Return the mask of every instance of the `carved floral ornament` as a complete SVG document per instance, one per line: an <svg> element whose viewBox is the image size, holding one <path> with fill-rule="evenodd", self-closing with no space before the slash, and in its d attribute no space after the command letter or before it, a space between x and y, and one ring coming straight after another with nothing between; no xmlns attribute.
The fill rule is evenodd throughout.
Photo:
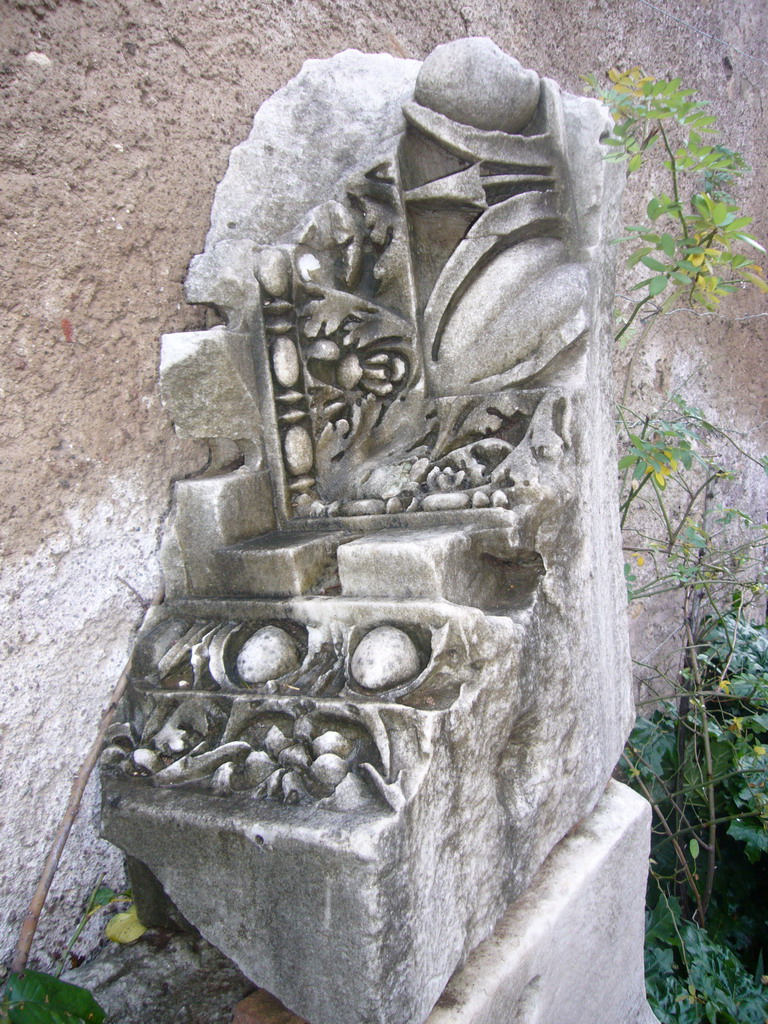
<svg viewBox="0 0 768 1024"><path fill-rule="evenodd" d="M104 833L156 877L179 911L253 980L313 1024L421 1024L454 971L528 885L548 853L592 807L608 781L633 718L627 647L620 616L622 592L612 473L604 466L611 429L603 329L610 307L610 245L620 190L616 167L602 160L600 139L608 118L596 102L567 95L484 39L439 46L423 63L351 51L313 62L263 104L217 191L205 251L193 259L186 283L188 300L214 307L223 322L204 330L164 336L160 376L162 398L181 437L219 439L206 472L177 482L160 552L167 600L148 614L137 641L127 694L104 754Z"/></svg>
<svg viewBox="0 0 768 1024"><path fill-rule="evenodd" d="M526 474L519 446L535 448L539 458L555 458L570 445L568 400L558 389L558 357L576 344L586 330L587 269L572 250L559 90L487 41L478 41L495 97L503 82L504 104L493 103L477 75L478 52L467 57L458 43L440 47L423 63L412 97L401 106L406 130L386 142L378 157L346 178L343 200L330 199L311 209L284 241L256 249L251 258L262 302L252 328L258 336L257 353L265 377L262 415L271 459L277 499L285 515L318 517L510 507ZM465 60L473 61L473 75L461 73Z"/></svg>
<svg viewBox="0 0 768 1024"><path fill-rule="evenodd" d="M403 802L399 787L387 783L378 744L387 752L386 733L374 717L368 722L353 707L305 699L277 701L218 701L198 697L179 701L159 699L147 703L148 716L140 733L130 723L112 726L103 758L105 765L128 777L150 780L159 787L180 786L221 796L247 794L256 799L265 798L288 804L312 803L322 810L352 811L374 802L377 796L396 808Z"/></svg>
<svg viewBox="0 0 768 1024"><path fill-rule="evenodd" d="M577 253L559 89L485 40L439 46L420 68L413 92L401 105L401 131L384 139L376 156L343 178L342 195L313 206L285 236L273 244L245 247L244 277L257 281L257 303L221 304L231 329L254 340L261 427L280 522L401 514L502 511L546 498L546 467L557 462L560 491L567 496L573 456L570 373L587 330L587 262ZM341 626L321 635L288 616L253 622L216 617L174 617L141 635L133 681L141 720L117 729L104 759L109 769L160 785L196 784L220 794L248 790L268 799L329 801L329 775L321 785L316 756L344 759L346 777L397 781L369 766L387 762L382 745L330 723L326 731L347 738L317 756L321 736L307 707L320 699L348 708L402 703L428 710L452 704L464 678L455 666L478 661L448 621L417 627L406 618ZM253 733L250 747L226 725L225 694L271 725ZM515 587L531 601L544 567L541 557L530 550L526 582L500 579L497 603L514 604ZM377 756L361 762L360 750L372 742ZM261 438L238 438L239 445L261 444Z"/></svg>
<svg viewBox="0 0 768 1024"><path fill-rule="evenodd" d="M138 705L132 720L111 727L102 765L109 772L161 786L185 786L222 796L248 791L254 796L290 803L315 803L319 809L350 811L377 797L394 807L404 800L396 774L392 775L388 733L394 718L382 719L379 709L398 703L428 712L449 706L468 674L460 668L471 656L459 625L449 620L429 631L415 624L352 626L323 638L294 622L186 621L170 617L143 635L135 656L131 687ZM475 650L472 671L480 664Z"/></svg>

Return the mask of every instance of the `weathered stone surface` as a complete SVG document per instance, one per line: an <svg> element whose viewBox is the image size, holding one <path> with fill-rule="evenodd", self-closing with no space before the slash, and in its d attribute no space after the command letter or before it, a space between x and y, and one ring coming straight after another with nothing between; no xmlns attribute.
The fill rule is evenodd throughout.
<svg viewBox="0 0 768 1024"><path fill-rule="evenodd" d="M420 666L418 651L407 633L389 626L380 626L368 632L358 644L351 659L350 668L352 676L357 683L365 689L374 691L388 689L406 682L419 674Z"/></svg>
<svg viewBox="0 0 768 1024"><path fill-rule="evenodd" d="M506 1024L513 1021L528 1024L583 1024L600 1021L606 1024L659 1024L646 1002L643 968L644 906L651 807L642 798L618 782L611 782L594 811L552 851L524 896L511 906L492 935L472 953L464 967L451 979L426 1024Z"/></svg>
<svg viewBox="0 0 768 1024"><path fill-rule="evenodd" d="M254 634L240 650L237 660L237 670L243 681L252 684L262 684L271 679L275 679L298 667L296 647L286 632L274 626L265 626Z"/></svg>
<svg viewBox="0 0 768 1024"><path fill-rule="evenodd" d="M237 471L177 482L174 489L174 501L163 539L160 557L165 576L167 597L172 598L188 594L197 595L220 593L228 578L224 557L221 553L227 546L272 528L275 522L270 481L267 473L241 466Z"/></svg>
<svg viewBox="0 0 768 1024"><path fill-rule="evenodd" d="M252 356L247 335L232 333L221 326L207 331L163 335L160 371L160 388L165 407L181 436L192 438L227 437L235 439L260 437L261 429Z"/></svg>
<svg viewBox="0 0 768 1024"><path fill-rule="evenodd" d="M123 946L109 943L90 964L65 973L63 980L87 988L107 1013L106 1024L231 1024L234 1008L253 987L232 962L203 939L190 934L147 933L133 945Z"/></svg>
<svg viewBox="0 0 768 1024"><path fill-rule="evenodd" d="M337 579L335 553L341 541L347 539L345 533L302 532L272 533L221 549L219 556L223 574L229 592L252 596L272 596L281 597L301 594L328 585L336 585Z"/></svg>
<svg viewBox="0 0 768 1024"><path fill-rule="evenodd" d="M518 61L506 54L488 38L468 39L439 45L426 59L419 74L414 94L417 102L454 120L480 129L516 132L524 128L534 115L539 97L539 77L534 71L524 71Z"/></svg>
<svg viewBox="0 0 768 1024"><path fill-rule="evenodd" d="M250 137L232 152L227 178L214 203L205 252L193 259L185 286L188 302L212 302L227 310L236 323L258 304L257 280L252 272L256 250L289 233L316 204L344 197L344 178L356 168L375 159L382 140L401 130L400 102L411 93L420 62L399 60L386 54L365 55L349 49L337 57L333 74L323 74L321 61L307 61L299 75L263 104L257 114ZM281 254L269 255L258 254L258 271L269 295L283 296L287 261Z"/></svg>
<svg viewBox="0 0 768 1024"><path fill-rule="evenodd" d="M696 88L753 170L740 193L759 240L768 235L768 120L761 115L768 75L752 43L768 37L768 5L717 0L702 4L621 5L572 0L507 7L496 0L442 1L416 6L380 0L337 0L332 18L325 3L266 4L227 0L192 5L132 0L130 23L117 3L93 5L34 1L4 5L0 41L4 74L3 108L10 128L1 158L5 239L2 299L7 382L2 407L3 632L9 661L2 685L4 746L0 771L13 797L5 802L0 945L7 959L69 790L70 772L81 761L85 722L96 720L134 640L139 603L118 576L149 599L160 582L155 550L168 503L168 482L198 471L206 462L204 444L175 437L157 397L158 333L202 329L205 310L184 304L181 283L191 253L199 251L209 223L211 199L232 147L248 134L250 112L308 57L326 57L349 46L422 58L437 44L467 33L486 34L537 72L581 93L584 70L600 73L620 61L671 73ZM634 362L643 397L633 395L632 408L657 408L679 381L710 420L750 434L758 451L767 451L768 398L763 362L764 297L746 290L728 299L727 321L683 312L656 319L651 343ZM53 886L57 913L43 916L33 954L44 969L65 943L97 876L120 888L120 857L95 832L94 785ZM670 608L633 605L636 657L643 663L669 632ZM764 517L768 480L759 466L745 467L744 486L732 481L727 502ZM625 221L637 224L647 204L643 175L630 176ZM29 51L44 51L53 62L46 72L25 63ZM96 941L87 929L76 947L81 955ZM73 344L62 334L62 317L71 322ZM40 744L40 720L48 723L47 742ZM616 354L622 384L626 351Z"/></svg>
<svg viewBox="0 0 768 1024"><path fill-rule="evenodd" d="M505 1024L524 1020L528 1024L583 1024L586 1020L607 1024L657 1024L645 1001L642 969L643 905L648 846L649 805L626 787L612 781L594 811L549 854L525 894L511 905L490 937L471 954L465 966L453 975L425 1024ZM199 939L178 936L165 948L153 951L146 946L104 950L95 963L72 973L67 980L92 987L116 1024L144 1024L147 1020L196 1024L196 1020L229 1021L223 1014L247 983L229 963ZM262 990L237 1003L232 1024L303 1024L299 1018ZM205 1006L211 1017L183 1016L186 1008ZM205 973L189 973L186 962L198 956Z"/></svg>
<svg viewBox="0 0 768 1024"><path fill-rule="evenodd" d="M181 544L179 501L165 550L174 599L149 615L141 632L125 715L105 751L104 833L154 873L179 911L253 979L313 1024L423 1024L449 977L530 882L550 850L599 800L623 744L632 715L615 504L606 338L619 176L600 151L607 116L596 103L564 96L553 82L540 80L537 104L525 100L532 77L483 40L452 44L470 69L489 53L491 79L512 75L521 95L511 131L447 106L441 56L431 68L353 53L310 65L263 108L219 189L206 251L192 266L189 296L225 307L231 327L252 345L261 434L236 439L245 465L224 479L257 475L269 504L236 539L204 528L206 485L190 489L188 536L202 538L199 552ZM268 630L282 630L297 654L272 679L248 658ZM180 376L168 402L187 409L189 380ZM473 86L466 99L474 110L481 94Z"/></svg>
<svg viewBox="0 0 768 1024"><path fill-rule="evenodd" d="M475 523L471 526L437 526L431 529L395 530L379 530L340 546L337 553L339 577L343 592L350 597L387 597L408 599L421 598L447 601L484 608L489 611L523 606L533 601L545 570L541 557L534 552L515 548L514 540L501 528L489 529Z"/></svg>

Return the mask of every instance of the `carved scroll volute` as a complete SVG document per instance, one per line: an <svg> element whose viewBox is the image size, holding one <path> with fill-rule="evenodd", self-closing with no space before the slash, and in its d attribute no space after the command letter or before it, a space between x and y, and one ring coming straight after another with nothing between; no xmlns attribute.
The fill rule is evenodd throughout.
<svg viewBox="0 0 768 1024"><path fill-rule="evenodd" d="M587 324L583 308L587 287L585 269L574 265L568 251L567 187L563 167L562 117L558 89L497 48L490 40L460 40L437 48L426 60L416 82L415 99L403 107L408 124L399 152L413 248L416 253L421 337L431 392L442 395L488 392L528 381L583 332ZM471 64L471 74L459 75L456 68Z"/></svg>

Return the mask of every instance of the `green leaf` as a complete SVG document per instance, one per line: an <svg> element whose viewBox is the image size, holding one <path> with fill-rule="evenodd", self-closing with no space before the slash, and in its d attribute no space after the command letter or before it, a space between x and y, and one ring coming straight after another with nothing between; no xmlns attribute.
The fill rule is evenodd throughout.
<svg viewBox="0 0 768 1024"><path fill-rule="evenodd" d="M676 897L662 897L653 910L648 913L646 923L646 942L650 944L657 941L661 941L674 947L679 945L678 932L681 914L679 902Z"/></svg>
<svg viewBox="0 0 768 1024"><path fill-rule="evenodd" d="M768 292L768 283L766 283L765 279L757 275L747 271L743 271L742 276L743 278L756 286L760 291L764 293Z"/></svg>
<svg viewBox="0 0 768 1024"><path fill-rule="evenodd" d="M665 233L660 236L659 243L660 247L667 257L673 258L675 253L675 242L671 235L667 233Z"/></svg>
<svg viewBox="0 0 768 1024"><path fill-rule="evenodd" d="M681 285L686 286L690 284L690 277L681 272L676 270L670 274L670 279L676 283Z"/></svg>
<svg viewBox="0 0 768 1024"><path fill-rule="evenodd" d="M637 171L641 167L642 163L642 153L638 152L633 155L629 161L628 168L630 173Z"/></svg>
<svg viewBox="0 0 768 1024"><path fill-rule="evenodd" d="M666 276L660 275L653 278L649 283L648 288L650 297L658 295L665 290L669 282Z"/></svg>
<svg viewBox="0 0 768 1024"><path fill-rule="evenodd" d="M692 838L689 843L689 850L692 857L694 861L698 858L700 852L700 848L698 840L696 838Z"/></svg>
<svg viewBox="0 0 768 1024"><path fill-rule="evenodd" d="M9 978L6 992L10 1024L102 1024L106 1014L88 991L77 986L63 982L45 973L27 970L22 974L12 974Z"/></svg>
<svg viewBox="0 0 768 1024"><path fill-rule="evenodd" d="M768 829L758 822L746 818L741 820L737 819L731 822L727 830L729 835L745 844L745 852L750 862L754 864L760 859L762 855L768 853Z"/></svg>
<svg viewBox="0 0 768 1024"><path fill-rule="evenodd" d="M635 252L631 253L626 262L629 269L631 269L645 256L652 251L652 247L646 246L636 250Z"/></svg>
<svg viewBox="0 0 768 1024"><path fill-rule="evenodd" d="M715 225L719 226L724 223L728 215L728 208L726 204L722 202L717 202L712 211L712 218Z"/></svg>
<svg viewBox="0 0 768 1024"><path fill-rule="evenodd" d="M750 236L742 233L736 233L734 237L750 245L760 252L764 253L766 252L765 248Z"/></svg>
<svg viewBox="0 0 768 1024"><path fill-rule="evenodd" d="M730 221L727 226L729 232L737 231L741 231L752 223L754 218L750 216L744 216Z"/></svg>
<svg viewBox="0 0 768 1024"><path fill-rule="evenodd" d="M665 265L661 263L657 260L650 256L642 257L642 263L649 269L659 272L664 272L666 269Z"/></svg>
<svg viewBox="0 0 768 1024"><path fill-rule="evenodd" d="M94 907L102 907L117 899L118 895L113 889L105 885L101 885L95 892L92 897L91 902Z"/></svg>

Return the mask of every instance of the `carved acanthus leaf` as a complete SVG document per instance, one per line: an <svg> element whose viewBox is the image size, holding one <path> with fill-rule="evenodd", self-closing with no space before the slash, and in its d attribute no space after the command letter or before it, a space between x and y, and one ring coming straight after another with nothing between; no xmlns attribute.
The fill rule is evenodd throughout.
<svg viewBox="0 0 768 1024"><path fill-rule="evenodd" d="M319 297L308 302L301 312L307 319L304 325L304 333L310 338L333 335L348 318L361 319L379 311L377 306L357 295L329 288L323 290Z"/></svg>

